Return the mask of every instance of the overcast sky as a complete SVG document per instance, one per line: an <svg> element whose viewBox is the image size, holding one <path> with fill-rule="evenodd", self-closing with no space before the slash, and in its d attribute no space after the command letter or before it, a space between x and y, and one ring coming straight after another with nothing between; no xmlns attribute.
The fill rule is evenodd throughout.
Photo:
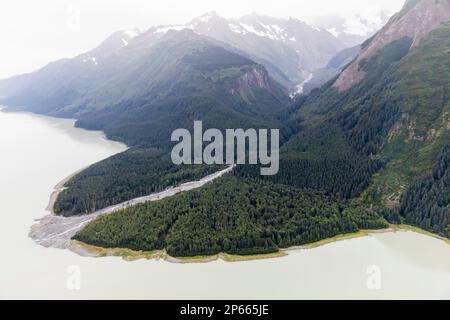
<svg viewBox="0 0 450 320"><path fill-rule="evenodd" d="M2 42L0 53L0 79L14 75L32 71L51 61L64 57L71 57L91 49L116 30L137 28L145 30L154 25L184 23L208 11L214 11L227 18L238 17L252 12L279 17L292 17L310 21L316 16L333 15L349 18L357 14L370 17L374 13L384 10L390 13L398 12L405 0L163 0L56 0L1 0L0 9L0 38Z"/></svg>

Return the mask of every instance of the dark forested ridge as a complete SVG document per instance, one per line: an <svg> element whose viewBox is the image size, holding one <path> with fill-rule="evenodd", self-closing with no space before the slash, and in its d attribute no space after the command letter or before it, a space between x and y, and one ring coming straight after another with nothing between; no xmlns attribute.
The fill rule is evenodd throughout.
<svg viewBox="0 0 450 320"><path fill-rule="evenodd" d="M343 199L356 198L368 185L372 176L383 164L357 152L349 143L342 131L334 126L325 125L309 130L304 130L283 145L280 158L280 169L277 175L273 176L261 177L257 166L240 166L236 169L237 175L247 178L268 180L274 183L323 191L330 195Z"/></svg>
<svg viewBox="0 0 450 320"><path fill-rule="evenodd" d="M317 191L290 187L259 181L251 181L231 175L222 178L218 181L201 189L157 202L140 205L122 211L115 214L101 217L76 234L75 239L94 245L104 247L116 247L148 251L166 249L171 256L181 256L211 255L222 252L243 255L274 252L281 248L310 243L340 234L355 232L361 229L375 229L388 227L386 221L373 211L354 205L350 202L327 196Z"/></svg>
<svg viewBox="0 0 450 320"><path fill-rule="evenodd" d="M290 105L290 100L284 88L273 80L263 66L239 54L232 52L223 44L195 33L190 30L177 31L171 31L159 39L151 32L142 36L126 49L106 55L94 65L86 62L84 56L51 64L33 74L2 82L17 84L12 92L4 98L4 104L13 109L22 109L53 116L73 117L77 119L76 125L83 128L104 131L109 138L121 141L133 147L156 148L167 148L171 146L170 135L177 128L192 129L193 121L202 120L205 128L270 128L283 126L276 116Z"/></svg>
<svg viewBox="0 0 450 320"><path fill-rule="evenodd" d="M449 238L450 238L450 144L447 144L443 149L436 162L431 175L425 179L418 181L411 185L402 198L400 212L408 224L414 225Z"/></svg>

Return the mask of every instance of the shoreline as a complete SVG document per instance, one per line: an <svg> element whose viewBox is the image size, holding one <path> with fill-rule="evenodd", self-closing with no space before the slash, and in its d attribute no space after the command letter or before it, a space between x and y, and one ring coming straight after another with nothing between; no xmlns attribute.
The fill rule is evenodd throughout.
<svg viewBox="0 0 450 320"><path fill-rule="evenodd" d="M49 214L39 219L36 219L29 232L29 236L38 244L48 248L51 247L61 249L70 249L73 236L88 224L100 216L109 214L143 203L157 201L174 196L179 193L185 192L197 189L232 171L235 166L231 166L223 170L215 172L198 180L187 182L174 187L167 188L166 190L130 200L101 209L91 214L68 217L60 216L54 214L54 204L59 194L65 189L64 186L67 181L84 169L79 170L58 183L50 197L49 203L47 207Z"/></svg>
<svg viewBox="0 0 450 320"><path fill-rule="evenodd" d="M45 247L52 247L69 250L81 256L92 257L121 257L127 261L134 261L143 259L150 260L163 260L170 263L207 263L221 260L227 262L237 262L272 259L288 256L290 251L309 250L330 244L369 236L373 234L410 231L437 239L450 245L450 239L441 236L417 227L403 224L399 225L389 225L389 228L377 230L361 230L355 233L343 234L308 244L281 249L276 252L268 254L259 254L244 256L221 253L210 256L180 257L170 257L165 250L149 252L118 248L104 248L94 246L74 240L71 236L67 239L54 239L59 236L71 234L81 229L87 224L104 214L109 214L124 208L124 204L130 206L142 203L161 200L167 197L171 197L177 193L184 192L199 188L233 170L234 166L229 167L225 170L219 171L195 181L188 182L175 187L171 187L161 192L130 200L124 203L112 206L84 216L64 217L55 215L54 206L59 194L65 190L65 184L78 174L91 166L91 164L74 172L57 183L50 196L48 204L45 210L51 214L35 220L36 224L32 225L29 235L36 243ZM77 226L72 224L70 229L57 233L53 230L48 230L58 224L65 225L70 225L70 218L76 219ZM9 109L0 107L0 111L4 112Z"/></svg>
<svg viewBox="0 0 450 320"><path fill-rule="evenodd" d="M74 240L70 238L67 244L56 243L48 244L37 240L34 232L37 225L31 226L30 236L37 243L46 247L54 247L62 249L67 249L80 256L97 258L108 257L118 257L129 262L140 260L162 260L166 262L182 264L201 263L207 263L219 261L229 262L230 263L274 259L288 256L290 252L305 250L310 250L334 243L360 238L367 237L373 234L403 232L414 232L440 240L450 245L450 239L449 239L414 226L406 225L394 225L390 224L389 228L377 230L361 230L355 233L343 234L308 244L281 249L277 252L266 254L260 254L244 256L221 253L210 256L178 257L172 257L164 250L148 252L121 248L104 248L91 245ZM66 189L64 186L70 179L90 166L88 166L77 171L63 179L55 186L46 209L51 214L35 221L41 222L53 224L56 222L70 218L61 217L54 214L54 204L59 194ZM96 219L99 215L94 213L89 215L72 217L82 220L76 228L81 229L88 223ZM220 176L232 170L229 168L196 181L188 182L187 185L191 186L192 183L199 182L205 179L209 182L212 182L211 176ZM161 199L158 193L155 200L147 200L150 201L157 201ZM155 197L155 194L138 199L144 199L148 197ZM174 190L173 186L166 191Z"/></svg>
<svg viewBox="0 0 450 320"><path fill-rule="evenodd" d="M413 226L405 225L390 225L389 228L377 230L361 230L354 233L338 235L337 236L325 239L309 244L280 249L278 252L267 254L260 254L243 256L224 253L208 256L180 257L173 257L167 254L166 250L157 250L149 252L120 248L104 248L91 245L75 240L71 240L70 250L82 256L98 258L113 257L121 258L125 261L130 262L141 260L152 260L178 264L199 264L223 261L228 263L275 259L288 256L290 252L306 250L311 250L335 243L367 237L377 234L404 232L412 232L435 238L450 245L450 239L437 235Z"/></svg>
<svg viewBox="0 0 450 320"><path fill-rule="evenodd" d="M54 210L54 206L59 195L62 192L66 189L65 184L67 183L74 177L83 171L90 167L91 166L87 166L85 167L80 169L65 178L58 183L53 189L53 191L50 196L48 206L44 209L47 211L54 215L55 215Z"/></svg>
<svg viewBox="0 0 450 320"><path fill-rule="evenodd" d="M403 224L400 225L394 225L390 226L395 229L393 230L400 231L408 231L413 232L427 236L440 240L444 242L449 245L450 245L450 239L447 238L420 228L419 227Z"/></svg>

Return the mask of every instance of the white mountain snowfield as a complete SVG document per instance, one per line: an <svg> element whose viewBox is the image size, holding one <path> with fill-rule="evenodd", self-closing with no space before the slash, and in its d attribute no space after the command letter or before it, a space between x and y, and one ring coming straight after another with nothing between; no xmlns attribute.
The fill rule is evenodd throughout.
<svg viewBox="0 0 450 320"><path fill-rule="evenodd" d="M165 25L153 27L143 33L137 29L119 31L114 33L93 50L79 55L73 61L73 68L86 68L101 71L109 57L116 54L133 56L133 50L139 50L139 47L151 47L170 32L187 30L214 39L231 50L252 60L264 66L271 76L275 80L288 90L294 95L303 93L303 87L311 78L311 74L325 67L331 59L348 47L347 43L340 39L342 32L336 29L332 32L312 24L293 18L286 19L250 14L237 19L226 19L214 12L210 12L181 25ZM63 59L52 64L56 67L67 59Z"/></svg>

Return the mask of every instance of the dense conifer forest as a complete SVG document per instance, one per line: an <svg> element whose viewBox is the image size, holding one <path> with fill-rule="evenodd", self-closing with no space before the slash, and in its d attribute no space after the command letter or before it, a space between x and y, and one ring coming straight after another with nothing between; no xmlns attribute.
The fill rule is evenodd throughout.
<svg viewBox="0 0 450 320"><path fill-rule="evenodd" d="M306 244L339 234L355 232L361 229L375 229L388 227L387 222L376 213L347 201L327 196L323 192L279 185L261 181L250 181L230 174L216 182L196 191L182 194L154 203L148 203L130 208L112 215L102 216L76 235L75 239L97 246L125 248L148 251L166 249L171 256L186 256L211 255L222 252L244 255L275 252L280 248Z"/></svg>
<svg viewBox="0 0 450 320"><path fill-rule="evenodd" d="M403 197L401 204L400 212L408 224L411 224L441 235L450 238L450 144L447 144L441 152L430 176L411 185Z"/></svg>

